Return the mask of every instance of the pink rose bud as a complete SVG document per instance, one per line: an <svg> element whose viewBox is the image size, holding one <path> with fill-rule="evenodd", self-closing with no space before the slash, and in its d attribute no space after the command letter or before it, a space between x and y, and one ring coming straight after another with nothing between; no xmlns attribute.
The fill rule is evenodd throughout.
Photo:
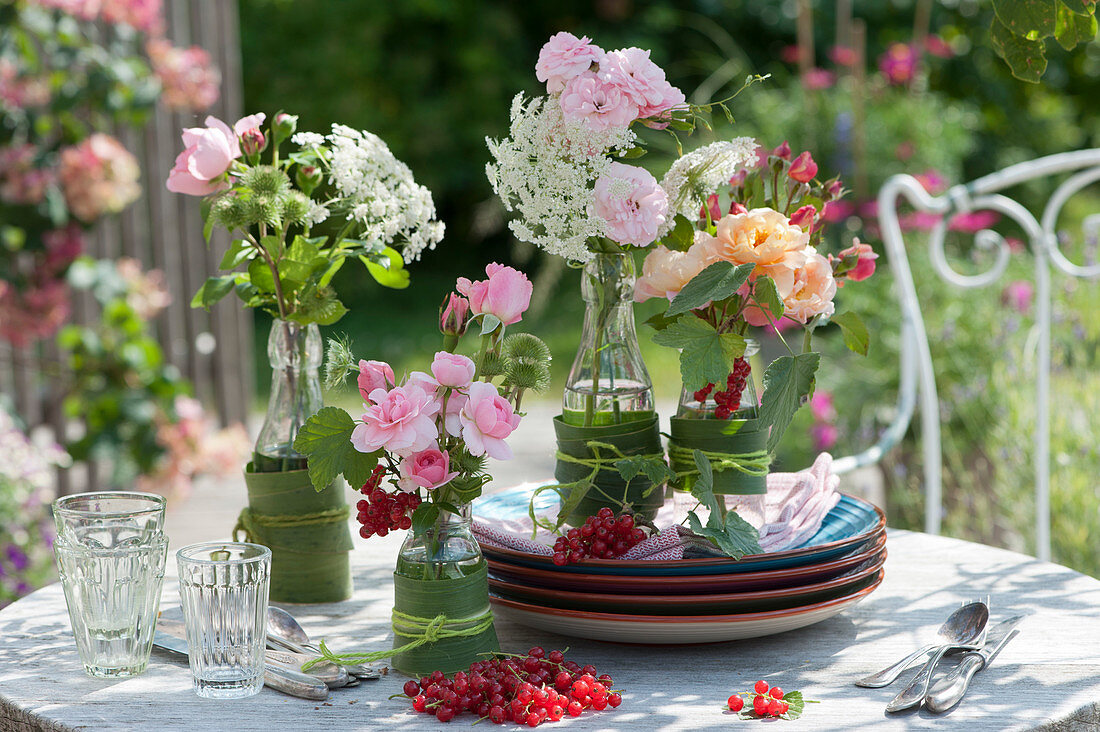
<svg viewBox="0 0 1100 732"><path fill-rule="evenodd" d="M241 137L241 148L244 155L251 157L255 156L262 152L267 146L267 140L265 135L258 128L252 128L245 131Z"/></svg>
<svg viewBox="0 0 1100 732"><path fill-rule="evenodd" d="M830 183L827 188L826 191L830 198L835 199L839 198L842 192L842 184L839 179Z"/></svg>
<svg viewBox="0 0 1100 732"><path fill-rule="evenodd" d="M456 336L461 336L465 334L471 314L469 301L464 297L453 292L445 297L439 309L439 327L443 335Z"/></svg>
<svg viewBox="0 0 1100 732"><path fill-rule="evenodd" d="M808 183L814 179L818 171L818 166L813 160L809 151L805 151L794 160L788 173L789 177L799 182Z"/></svg>
<svg viewBox="0 0 1100 732"><path fill-rule="evenodd" d="M746 179L748 173L747 169L742 168L733 175L730 179L729 184L732 189L743 185Z"/></svg>
<svg viewBox="0 0 1100 732"><path fill-rule="evenodd" d="M462 355L441 351L436 353L430 368L433 375L440 385L452 388L465 388L470 384L474 377L476 370L476 365L471 359Z"/></svg>
<svg viewBox="0 0 1100 732"><path fill-rule="evenodd" d="M281 112L274 117L272 125L274 136L277 143L291 136L296 130L298 119L297 115L291 115Z"/></svg>
<svg viewBox="0 0 1100 732"><path fill-rule="evenodd" d="M799 208L790 218L790 224L799 227L808 232L812 232L813 225L817 214L816 208L812 205L806 205Z"/></svg>
<svg viewBox="0 0 1100 732"><path fill-rule="evenodd" d="M360 372L357 380L360 393L364 399L369 399L370 393L377 389L389 390L395 383L395 377L392 367L383 362L362 360L359 363Z"/></svg>
<svg viewBox="0 0 1100 732"><path fill-rule="evenodd" d="M855 257L855 262L851 269L845 274L846 278L852 281L862 281L873 275L876 265L875 261L878 257L870 245L861 243L858 239L854 239L852 246L840 252L840 256L847 264Z"/></svg>
<svg viewBox="0 0 1100 732"><path fill-rule="evenodd" d="M297 167L295 179L298 186L306 195L310 195L322 181L323 175L322 171L316 166L307 165Z"/></svg>
<svg viewBox="0 0 1100 732"><path fill-rule="evenodd" d="M781 145L775 148L770 154L785 160L789 160L791 156L791 149L788 141L784 141Z"/></svg>
<svg viewBox="0 0 1100 732"><path fill-rule="evenodd" d="M732 214L744 214L748 212L748 209L739 202L735 201L730 204L729 213Z"/></svg>
<svg viewBox="0 0 1100 732"><path fill-rule="evenodd" d="M701 220L707 220L709 211L709 220L715 222L722 217L719 205L719 200L717 194L710 194L707 199L706 205L701 207L699 216Z"/></svg>
<svg viewBox="0 0 1100 732"><path fill-rule="evenodd" d="M475 315L494 315L505 325L511 325L521 320L522 313L526 311L530 303L533 287L526 275L516 269L495 263L490 263L485 269L488 279L481 281L471 281L463 276L457 279L456 290L469 298L471 310Z"/></svg>

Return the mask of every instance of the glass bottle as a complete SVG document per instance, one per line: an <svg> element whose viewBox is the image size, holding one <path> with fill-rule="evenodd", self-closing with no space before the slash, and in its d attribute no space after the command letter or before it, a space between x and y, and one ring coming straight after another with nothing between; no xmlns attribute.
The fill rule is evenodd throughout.
<svg viewBox="0 0 1100 732"><path fill-rule="evenodd" d="M282 472L306 468L306 457L292 448L301 425L323 406L319 371L323 355L321 336L317 324L305 326L297 323L274 319L268 341L268 355L272 370L272 384L267 413L255 446L254 465L256 472Z"/></svg>
<svg viewBox="0 0 1100 732"><path fill-rule="evenodd" d="M482 565L482 553L471 529L470 503L459 503L457 514L441 510L434 524L418 536L409 530L399 552L396 573L410 578L424 580L439 579L454 579L470 575Z"/></svg>
<svg viewBox="0 0 1100 732"><path fill-rule="evenodd" d="M633 297L636 274L634 260L628 253L598 253L582 270L582 293L586 306L581 341L567 381L563 397L563 418L566 424L588 426L615 424L651 417L654 407L652 382L641 356L634 322Z"/></svg>

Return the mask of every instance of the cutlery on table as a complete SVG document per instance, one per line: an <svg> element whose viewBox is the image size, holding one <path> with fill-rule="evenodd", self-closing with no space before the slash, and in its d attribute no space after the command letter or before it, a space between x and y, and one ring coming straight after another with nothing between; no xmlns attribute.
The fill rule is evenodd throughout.
<svg viewBox="0 0 1100 732"><path fill-rule="evenodd" d="M879 688L889 685L899 677L901 673L921 657L944 646L948 648L971 645L966 639L979 637L988 619L988 606L982 602L974 602L962 606L952 613L938 630L939 642L929 644L915 651L894 664L876 673L863 678L855 682L858 687ZM977 633L973 632L975 626L980 623Z"/></svg>
<svg viewBox="0 0 1100 732"><path fill-rule="evenodd" d="M288 667L265 660L265 685L287 694L301 698L320 701L327 699L329 687L322 681L317 678ZM187 657L188 647L185 640L168 634L159 629L154 631L153 646Z"/></svg>
<svg viewBox="0 0 1100 732"><path fill-rule="evenodd" d="M930 658L906 688L886 705L886 712L897 712L919 705L927 694L929 683L937 665L943 656L955 646L978 644L984 633L988 619L988 606L983 602L974 602L964 606L950 616L948 622L958 613L957 634L946 643L936 647Z"/></svg>
<svg viewBox="0 0 1100 732"><path fill-rule="evenodd" d="M930 689L925 699L925 706L932 712L938 714L943 713L958 703L966 693L975 674L988 666L1006 644L1019 633L1015 628L1024 617L1019 615L1003 621L989 629L984 646L979 650L966 653L958 664Z"/></svg>
<svg viewBox="0 0 1100 732"><path fill-rule="evenodd" d="M269 605L267 616L267 636L269 645L274 645L292 652L314 655L320 655L320 649L310 641L309 636L294 617L283 609ZM381 679L381 672L373 668L360 665L344 666L348 674L357 679Z"/></svg>

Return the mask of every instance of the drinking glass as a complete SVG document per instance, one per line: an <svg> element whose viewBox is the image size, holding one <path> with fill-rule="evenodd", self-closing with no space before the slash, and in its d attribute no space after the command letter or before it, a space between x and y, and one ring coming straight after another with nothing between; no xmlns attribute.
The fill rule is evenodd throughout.
<svg viewBox="0 0 1100 732"><path fill-rule="evenodd" d="M148 666L164 574L168 540L162 533L139 542L106 547L78 543L59 537L53 545L72 628L81 661L88 675L105 678L129 677L141 673Z"/></svg>
<svg viewBox="0 0 1100 732"><path fill-rule="evenodd" d="M193 545L180 549L177 554L181 603L185 618L190 664L195 692L202 697L223 699L247 697L258 693L264 685L265 640L271 553L267 547L248 543L214 542Z"/></svg>
<svg viewBox="0 0 1100 732"><path fill-rule="evenodd" d="M52 507L58 538L71 544L97 548L111 548L143 544L159 536L163 530L166 501L162 495L138 492L109 491L75 494L56 499Z"/></svg>

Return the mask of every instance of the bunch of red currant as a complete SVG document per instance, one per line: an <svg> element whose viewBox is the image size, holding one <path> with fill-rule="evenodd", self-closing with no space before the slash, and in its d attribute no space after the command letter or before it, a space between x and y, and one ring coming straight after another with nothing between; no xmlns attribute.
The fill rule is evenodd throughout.
<svg viewBox="0 0 1100 732"><path fill-rule="evenodd" d="M437 721L446 722L467 711L498 724L512 722L535 727L545 721L558 721L566 716L577 717L586 709L601 710L618 707L622 701L620 693L612 690L612 678L606 674L597 676L595 667L565 660L562 651L553 650L547 653L540 647L534 647L524 656L499 657L471 664L468 672L459 672L449 679L439 670L421 679L407 681L403 688L404 696L411 698L414 711L435 715Z"/></svg>
<svg viewBox="0 0 1100 732"><path fill-rule="evenodd" d="M795 691L785 693L779 686L771 687L766 681L760 680L755 683L752 691L733 694L727 699L727 706L730 711L741 712L745 708L746 698L751 699L752 711L745 710L744 715L759 717L781 717L787 719L794 719L801 715L805 703L809 700L804 700L800 692Z"/></svg>
<svg viewBox="0 0 1100 732"><path fill-rule="evenodd" d="M412 527L411 513L422 503L418 494L400 491L388 492L379 486L385 473L385 467L377 465L367 482L360 490L367 498L357 502L357 520L361 525L360 534L364 539L373 536L386 536L390 530L399 529L406 530Z"/></svg>
<svg viewBox="0 0 1100 732"><path fill-rule="evenodd" d="M715 419L727 419L740 408L741 399L751 368L747 360L740 356L735 361L734 370L727 376L726 389L714 393L714 400L717 406L714 413ZM693 395L696 401L703 405L715 387L713 383L697 391Z"/></svg>
<svg viewBox="0 0 1100 732"><path fill-rule="evenodd" d="M616 516L610 508L604 507L599 510L596 516L589 516L583 525L569 530L566 535L558 538L554 545L553 561L555 565L563 566L569 563L577 563L587 557L606 559L620 557L647 537L645 532L636 526L634 518L631 514L623 514Z"/></svg>

